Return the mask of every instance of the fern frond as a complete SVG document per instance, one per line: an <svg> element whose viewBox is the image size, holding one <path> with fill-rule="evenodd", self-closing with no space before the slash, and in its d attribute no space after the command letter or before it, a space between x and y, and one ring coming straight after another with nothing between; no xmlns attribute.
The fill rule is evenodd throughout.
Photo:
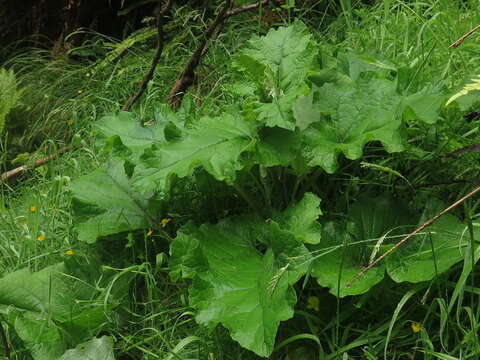
<svg viewBox="0 0 480 360"><path fill-rule="evenodd" d="M0 134L2 134L6 122L6 118L11 109L16 105L20 96L20 91L17 90L17 85L15 75L13 71L0 68Z"/></svg>
<svg viewBox="0 0 480 360"><path fill-rule="evenodd" d="M472 79L472 83L465 85L460 91L455 94L447 101L446 106L457 99L458 98L467 94L472 91L480 91L480 76L477 76L477 78Z"/></svg>

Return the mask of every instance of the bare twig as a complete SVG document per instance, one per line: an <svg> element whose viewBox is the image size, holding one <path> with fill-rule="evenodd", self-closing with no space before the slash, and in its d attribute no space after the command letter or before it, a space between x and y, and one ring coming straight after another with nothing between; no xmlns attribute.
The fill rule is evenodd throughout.
<svg viewBox="0 0 480 360"><path fill-rule="evenodd" d="M200 61L202 54L205 54L207 42L210 39L217 28L225 19L225 15L233 3L233 0L227 0L215 18L205 31L198 47L192 55L190 59L177 79L169 93L167 101L173 109L178 109L180 106L184 96L185 91L193 84L195 75L195 70Z"/></svg>
<svg viewBox="0 0 480 360"><path fill-rule="evenodd" d="M21 166L6 172L0 175L0 181L5 181L21 173L26 170L36 168L56 158L61 155L74 149L75 147L71 146L67 146L58 150L58 152L37 160L33 164L29 164Z"/></svg>
<svg viewBox="0 0 480 360"><path fill-rule="evenodd" d="M348 282L346 286L349 287L356 281L360 278L367 272L388 256L413 237L426 228L431 225L436 221L442 216L461 204L466 200L472 197L480 192L480 186L461 198L433 217L420 226L411 233L404 238L393 247L388 250L374 261L359 272Z"/></svg>
<svg viewBox="0 0 480 360"><path fill-rule="evenodd" d="M442 157L446 157L457 158L462 154L466 152L475 152L479 153L480 151L480 144L474 144L456 150L447 154L443 155L442 156Z"/></svg>
<svg viewBox="0 0 480 360"><path fill-rule="evenodd" d="M233 16L245 11L256 9L260 7L260 6L264 6L268 4L270 0L264 0L258 2L242 6L239 7L226 12L224 17L227 18L231 16Z"/></svg>
<svg viewBox="0 0 480 360"><path fill-rule="evenodd" d="M143 79L137 90L127 101L121 110L128 111L138 98L142 95L146 88L148 83L153 77L156 67L157 66L164 48L164 40L163 27L165 23L165 15L169 12L174 0L167 0L166 5L158 12L157 17L157 44L154 56L153 56L151 65L149 70Z"/></svg>
<svg viewBox="0 0 480 360"><path fill-rule="evenodd" d="M461 45L464 41L464 40L470 36L475 32L480 29L480 25L478 25L472 29L457 40L450 45L449 48L455 48Z"/></svg>

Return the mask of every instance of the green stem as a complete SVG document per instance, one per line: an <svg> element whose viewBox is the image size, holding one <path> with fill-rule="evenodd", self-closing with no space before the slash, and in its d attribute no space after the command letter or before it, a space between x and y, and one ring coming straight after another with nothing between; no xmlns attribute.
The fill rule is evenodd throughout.
<svg viewBox="0 0 480 360"><path fill-rule="evenodd" d="M233 186L238 193L259 216L262 216L262 213L261 208L257 201L253 198L238 184L234 184Z"/></svg>

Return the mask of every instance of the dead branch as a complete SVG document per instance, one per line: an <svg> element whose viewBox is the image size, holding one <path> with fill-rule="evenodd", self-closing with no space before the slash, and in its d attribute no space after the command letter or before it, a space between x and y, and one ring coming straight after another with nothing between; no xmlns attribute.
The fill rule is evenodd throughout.
<svg viewBox="0 0 480 360"><path fill-rule="evenodd" d="M165 23L165 15L169 12L171 7L173 3L173 0L167 0L166 5L158 12L156 21L157 27L157 44L154 56L153 56L151 65L147 73L140 84L137 90L127 101L121 110L128 111L138 98L142 95L146 88L148 83L153 77L156 68L160 59L164 46L164 40L163 27Z"/></svg>
<svg viewBox="0 0 480 360"><path fill-rule="evenodd" d="M71 146L67 146L60 149L55 153L47 156L43 158L37 160L32 164L27 164L16 168L6 172L0 175L0 181L5 181L29 169L33 169L43 165L48 162L60 156L61 155L74 149L75 147Z"/></svg>
<svg viewBox="0 0 480 360"><path fill-rule="evenodd" d="M264 0L258 2L242 6L239 7L226 12L224 17L227 18L238 14L242 12L259 8L260 6L264 6L268 4L270 0Z"/></svg>
<svg viewBox="0 0 480 360"><path fill-rule="evenodd" d="M480 186L461 198L433 217L420 226L400 241L393 247L388 250L374 261L359 272L348 282L346 286L349 287L356 281L360 278L367 272L392 253L398 249L398 248L420 232L431 225L436 221L442 216L461 204L466 200L472 197L480 192Z"/></svg>
<svg viewBox="0 0 480 360"><path fill-rule="evenodd" d="M205 53L207 43L217 28L225 19L225 15L233 3L233 0L226 0L224 5L215 18L205 31L202 39L199 45L184 68L179 77L175 82L168 96L167 103L175 110L179 108L183 99L185 91L193 84L195 74L194 72L200 61L201 55Z"/></svg>
<svg viewBox="0 0 480 360"><path fill-rule="evenodd" d="M480 144L474 144L459 149L444 155L442 155L442 157L446 157L457 158L462 154L468 152L475 152L479 153L480 151Z"/></svg>
<svg viewBox="0 0 480 360"><path fill-rule="evenodd" d="M472 29L450 45L449 48L455 48L461 45L464 41L464 40L470 36L475 32L480 29L480 25L478 25Z"/></svg>

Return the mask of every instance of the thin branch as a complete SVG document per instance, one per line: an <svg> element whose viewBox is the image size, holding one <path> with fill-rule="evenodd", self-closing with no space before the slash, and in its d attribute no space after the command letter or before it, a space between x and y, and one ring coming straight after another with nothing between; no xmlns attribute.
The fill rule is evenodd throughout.
<svg viewBox="0 0 480 360"><path fill-rule="evenodd" d="M264 0L258 2L242 6L239 7L226 12L225 17L226 18L236 15L242 12L259 8L260 6L264 6L268 4L270 0Z"/></svg>
<svg viewBox="0 0 480 360"><path fill-rule="evenodd" d="M480 25L478 25L472 29L457 40L450 45L449 48L455 48L461 45L464 41L464 40L470 36L475 32L480 29Z"/></svg>
<svg viewBox="0 0 480 360"><path fill-rule="evenodd" d="M442 157L446 157L457 158L462 154L466 152L480 152L480 144L474 144L456 150L447 154L443 155L442 156Z"/></svg>
<svg viewBox="0 0 480 360"><path fill-rule="evenodd" d="M224 5L210 25L205 31L202 39L198 47L193 54L174 84L168 96L167 103L175 110L179 108L183 99L186 90L193 84L195 75L195 70L199 63L202 55L206 53L206 46L209 39L210 39L217 28L225 19L225 15L233 3L233 0L226 0Z"/></svg>
<svg viewBox="0 0 480 360"><path fill-rule="evenodd" d="M195 78L195 70L199 64L202 56L208 51L207 42L212 39L213 35L224 22L228 18L243 12L255 9L268 4L270 0L264 0L254 3L246 5L230 10L229 9L234 1L227 0L224 6L210 25L204 32L203 38L195 52L194 52L170 91L168 96L167 103L175 110L179 108L182 102L185 93L193 83ZM277 0L273 2L280 2Z"/></svg>
<svg viewBox="0 0 480 360"><path fill-rule="evenodd" d="M165 7L160 11L158 13L156 23L157 21L157 44L155 53L152 59L152 62L149 70L143 79L137 90L127 101L121 110L128 111L135 102L144 92L149 82L153 77L156 68L159 62L164 46L164 40L163 27L165 24L165 16L170 10L174 0L167 0Z"/></svg>
<svg viewBox="0 0 480 360"><path fill-rule="evenodd" d="M43 165L48 162L56 158L61 155L74 149L75 147L71 146L67 146L58 150L58 152L37 160L33 164L29 164L21 166L6 172L0 175L0 181L5 181L29 169L33 169Z"/></svg>
<svg viewBox="0 0 480 360"><path fill-rule="evenodd" d="M433 217L420 226L411 233L404 238L393 247L388 250L374 261L359 272L348 282L346 286L349 287L356 281L362 277L365 273L371 269L388 256L395 251L413 237L423 230L431 225L436 221L442 216L461 204L468 199L480 192L480 186L461 198Z"/></svg>

